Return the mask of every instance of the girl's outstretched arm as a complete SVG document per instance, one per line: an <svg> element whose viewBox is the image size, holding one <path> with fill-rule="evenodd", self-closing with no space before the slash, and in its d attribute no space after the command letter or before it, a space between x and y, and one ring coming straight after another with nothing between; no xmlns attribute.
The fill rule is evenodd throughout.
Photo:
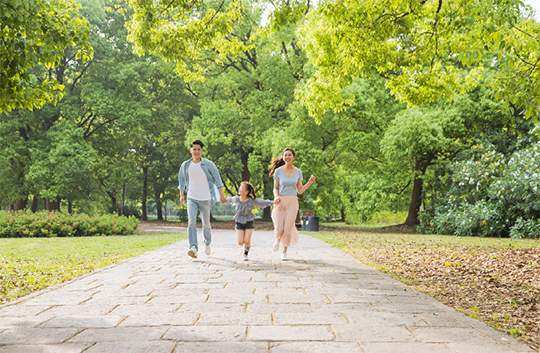
<svg viewBox="0 0 540 353"><path fill-rule="evenodd" d="M274 203L274 201L270 200L264 200L260 198L255 198L253 203L254 203L255 206L260 207L265 207L272 206Z"/></svg>

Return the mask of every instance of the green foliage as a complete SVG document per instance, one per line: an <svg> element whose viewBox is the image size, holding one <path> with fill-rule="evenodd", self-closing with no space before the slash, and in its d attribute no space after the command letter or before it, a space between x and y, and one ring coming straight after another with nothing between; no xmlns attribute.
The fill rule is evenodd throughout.
<svg viewBox="0 0 540 353"><path fill-rule="evenodd" d="M61 91L64 87L63 83L50 78L40 79L31 72L36 65L42 66L48 70L59 66L67 49L76 46L80 49L73 58L81 59L85 62L91 58L93 51L89 41L90 32L87 20L79 14L80 4L71 0L9 0L0 2L0 16L2 44L0 48L0 112L7 111L14 109L40 107L47 101L57 102L62 95Z"/></svg>
<svg viewBox="0 0 540 353"><path fill-rule="evenodd" d="M540 148L536 141L529 147L514 151L510 150L507 154L496 151L494 146L478 146L463 154L459 160L449 165L446 180L446 192L433 200L433 204L421 214L421 223L420 230L431 233L442 234L451 234L469 236L476 235L490 237L540 238L540 175L537 170L540 160Z"/></svg>
<svg viewBox="0 0 540 353"><path fill-rule="evenodd" d="M308 109L311 115L318 119L328 110L340 111L352 103L353 97L343 94L343 90L354 77L368 77L377 73L389 79L387 85L399 100L411 106L433 103L442 98L451 98L474 88L485 73L485 68L496 67L498 71L494 80L487 83L498 100L504 102L508 109L512 103L527 110L527 117L537 115L539 98L538 79L539 39L540 25L533 20L528 7L518 0L486 2L477 0L421 1L378 0L360 1L322 1L318 8L310 12L299 31L300 43L315 71L313 75L298 92L297 96Z"/></svg>
<svg viewBox="0 0 540 353"><path fill-rule="evenodd" d="M0 238L39 237L69 237L92 236L123 235L133 234L138 226L138 220L134 217L128 217L112 215L93 216L83 215L70 215L65 213L51 212L39 212L33 213L29 211L20 211L18 212L0 212Z"/></svg>
<svg viewBox="0 0 540 353"><path fill-rule="evenodd" d="M114 263L172 243L186 238L186 234L154 233L150 235L116 236L101 237L35 238L0 239L0 303L15 299L29 293L73 278Z"/></svg>
<svg viewBox="0 0 540 353"><path fill-rule="evenodd" d="M243 42L234 36L229 35L243 14L243 7L241 2L237 0L225 1L199 1L187 2L176 0L165 2L156 2L152 0L128 0L129 6L135 11L128 25L129 33L128 39L134 43L135 49L141 55L147 52L161 57L167 60L176 62L176 71L187 80L203 80L205 76L205 66L197 62L193 66L191 60L203 59L205 50L215 50L219 62L227 62L230 55L234 56L251 48L251 44Z"/></svg>

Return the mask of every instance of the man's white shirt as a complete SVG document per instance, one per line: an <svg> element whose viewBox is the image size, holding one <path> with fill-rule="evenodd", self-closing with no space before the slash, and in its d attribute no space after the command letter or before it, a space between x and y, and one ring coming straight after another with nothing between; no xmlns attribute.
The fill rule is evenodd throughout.
<svg viewBox="0 0 540 353"><path fill-rule="evenodd" d="M196 163L191 161L188 171L189 181L189 187L187 197L195 200L202 201L210 200L211 198L209 186L208 179L206 174L201 167L201 163Z"/></svg>

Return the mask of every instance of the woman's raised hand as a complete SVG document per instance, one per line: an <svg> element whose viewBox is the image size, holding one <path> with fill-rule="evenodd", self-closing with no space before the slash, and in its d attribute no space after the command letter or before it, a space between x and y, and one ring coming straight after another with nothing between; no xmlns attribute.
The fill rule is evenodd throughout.
<svg viewBox="0 0 540 353"><path fill-rule="evenodd" d="M310 184L311 184L315 183L316 179L314 175L311 175L309 179Z"/></svg>

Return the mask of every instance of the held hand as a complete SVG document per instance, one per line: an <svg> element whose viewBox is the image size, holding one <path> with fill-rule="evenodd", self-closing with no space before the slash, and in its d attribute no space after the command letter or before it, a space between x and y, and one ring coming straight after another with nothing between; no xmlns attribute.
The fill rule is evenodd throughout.
<svg viewBox="0 0 540 353"><path fill-rule="evenodd" d="M221 196L220 201L222 204L228 203L227 202L227 200L225 196Z"/></svg>
<svg viewBox="0 0 540 353"><path fill-rule="evenodd" d="M276 205L280 203L281 201L282 200L278 197L279 198L274 199L273 204Z"/></svg>
<svg viewBox="0 0 540 353"><path fill-rule="evenodd" d="M311 184L315 183L316 179L314 175L311 175L309 179L310 184Z"/></svg>
<svg viewBox="0 0 540 353"><path fill-rule="evenodd" d="M180 202L182 206L185 206L184 202L184 198L182 194L180 197Z"/></svg>

